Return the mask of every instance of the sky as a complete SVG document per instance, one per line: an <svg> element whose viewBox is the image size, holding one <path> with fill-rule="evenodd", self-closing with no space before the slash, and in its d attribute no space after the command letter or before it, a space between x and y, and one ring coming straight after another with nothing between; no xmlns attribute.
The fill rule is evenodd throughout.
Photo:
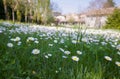
<svg viewBox="0 0 120 79"><path fill-rule="evenodd" d="M62 14L76 13L78 13L86 9L91 1L94 1L92 0L52 0L50 1L56 3L61 10ZM114 0L114 1L118 7L119 5L120 7L120 0Z"/></svg>

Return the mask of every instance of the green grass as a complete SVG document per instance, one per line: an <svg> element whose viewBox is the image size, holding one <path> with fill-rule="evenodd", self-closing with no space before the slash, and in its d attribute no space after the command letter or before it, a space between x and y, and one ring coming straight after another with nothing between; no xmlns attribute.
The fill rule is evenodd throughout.
<svg viewBox="0 0 120 79"><path fill-rule="evenodd" d="M1 33L0 34L0 79L120 79L120 67L118 67L115 63L116 61L120 61L120 57L117 53L119 50L114 47L111 46L111 42L114 46L114 42L112 40L106 41L105 41L106 37L105 39L102 35L97 35L95 36L91 34L89 35L84 34L77 32L75 33L77 37L77 43L73 44L72 41L74 40L73 35L74 33L69 33L63 32L65 33L58 32L54 33L47 37L47 33L41 32L27 33L26 35L24 32L18 33L10 33L9 30L17 28L13 26L11 27L6 27L2 25L0 27L4 27L7 29ZM81 40L86 37L90 37L94 39L95 40L100 40L97 42L92 42L90 39L88 43ZM27 42L28 37L31 37L35 38L40 42L36 45L35 41L31 41ZM33 49L39 49L40 53L36 55L31 53ZM16 42L9 40L17 37L21 37L20 41ZM72 52L68 55L67 55L59 49L61 48L67 51ZM79 61L73 61L71 57L76 55L79 59ZM105 60L104 56L109 56L113 59L110 61ZM7 46L8 43L12 43L13 47L11 48ZM75 52L79 50L83 53L80 55ZM102 45L101 42L105 42L107 44L106 45ZM61 40L64 40L64 43L60 43ZM62 34L66 34L68 36L62 36ZM120 45L120 40L116 42ZM16 45L19 43L17 42L21 42L21 45ZM53 46L49 46L49 44L53 44ZM57 43L54 42L54 40L57 40ZM48 54L50 54L53 56L48 56ZM65 56L68 58L63 58L63 56Z"/></svg>

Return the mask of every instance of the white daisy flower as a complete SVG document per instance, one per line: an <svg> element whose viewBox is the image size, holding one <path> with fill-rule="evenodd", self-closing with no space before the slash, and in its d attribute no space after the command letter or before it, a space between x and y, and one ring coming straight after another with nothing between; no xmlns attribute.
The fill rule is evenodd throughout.
<svg viewBox="0 0 120 79"><path fill-rule="evenodd" d="M21 45L22 42L19 41L17 44L18 46Z"/></svg>
<svg viewBox="0 0 120 79"><path fill-rule="evenodd" d="M59 48L60 50L60 51L64 52L64 49L63 48Z"/></svg>
<svg viewBox="0 0 120 79"><path fill-rule="evenodd" d="M70 51L64 51L65 54L69 55L70 53Z"/></svg>
<svg viewBox="0 0 120 79"><path fill-rule="evenodd" d="M51 57L52 55L53 54L49 54L47 55Z"/></svg>
<svg viewBox="0 0 120 79"><path fill-rule="evenodd" d="M115 64L120 67L120 62L116 61Z"/></svg>
<svg viewBox="0 0 120 79"><path fill-rule="evenodd" d="M57 43L59 41L55 40L54 39L54 43Z"/></svg>
<svg viewBox="0 0 120 79"><path fill-rule="evenodd" d="M79 61L79 58L76 56L72 56L72 60L77 61Z"/></svg>
<svg viewBox="0 0 120 79"><path fill-rule="evenodd" d="M32 52L32 54L39 54L40 52L40 50L38 49L33 49Z"/></svg>
<svg viewBox="0 0 120 79"><path fill-rule="evenodd" d="M117 52L118 55L120 55L120 52Z"/></svg>
<svg viewBox="0 0 120 79"><path fill-rule="evenodd" d="M77 51L77 54L81 55L83 53L81 51Z"/></svg>
<svg viewBox="0 0 120 79"><path fill-rule="evenodd" d="M28 37L27 40L27 42L36 40L32 37Z"/></svg>
<svg viewBox="0 0 120 79"><path fill-rule="evenodd" d="M11 43L7 43L7 46L11 48L13 47L13 44Z"/></svg>
<svg viewBox="0 0 120 79"><path fill-rule="evenodd" d="M36 41L33 42L37 44L40 42L36 40Z"/></svg>
<svg viewBox="0 0 120 79"><path fill-rule="evenodd" d="M15 40L16 41L20 41L22 39L20 37L16 37Z"/></svg>
<svg viewBox="0 0 120 79"><path fill-rule="evenodd" d="M49 58L48 55L44 55L46 56L44 57L48 59Z"/></svg>
<svg viewBox="0 0 120 79"><path fill-rule="evenodd" d="M68 57L66 56L61 56L66 59Z"/></svg>
<svg viewBox="0 0 120 79"><path fill-rule="evenodd" d="M108 56L104 56L105 59L109 61L112 61L112 58Z"/></svg>
<svg viewBox="0 0 120 79"><path fill-rule="evenodd" d="M72 43L75 44L78 42L76 40L72 40Z"/></svg>
<svg viewBox="0 0 120 79"><path fill-rule="evenodd" d="M52 47L53 45L54 44L49 44L47 45Z"/></svg>

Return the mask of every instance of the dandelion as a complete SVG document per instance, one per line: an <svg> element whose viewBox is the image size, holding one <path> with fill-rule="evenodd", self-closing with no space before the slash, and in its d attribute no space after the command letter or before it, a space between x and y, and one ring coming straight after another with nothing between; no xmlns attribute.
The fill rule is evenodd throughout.
<svg viewBox="0 0 120 79"><path fill-rule="evenodd" d="M81 55L83 53L81 51L77 51L77 54Z"/></svg>
<svg viewBox="0 0 120 79"><path fill-rule="evenodd" d="M32 52L32 54L39 54L40 52L41 51L37 49L33 49Z"/></svg>
<svg viewBox="0 0 120 79"><path fill-rule="evenodd" d="M112 58L108 56L105 56L104 58L109 61L112 61Z"/></svg>
<svg viewBox="0 0 120 79"><path fill-rule="evenodd" d="M64 51L65 54L69 55L70 53L70 51Z"/></svg>
<svg viewBox="0 0 120 79"><path fill-rule="evenodd" d="M8 43L7 46L11 48L13 47L13 44L12 43Z"/></svg>
<svg viewBox="0 0 120 79"><path fill-rule="evenodd" d="M116 61L115 64L120 67L120 62Z"/></svg>
<svg viewBox="0 0 120 79"><path fill-rule="evenodd" d="M79 61L79 58L76 56L72 56L72 60L77 61Z"/></svg>

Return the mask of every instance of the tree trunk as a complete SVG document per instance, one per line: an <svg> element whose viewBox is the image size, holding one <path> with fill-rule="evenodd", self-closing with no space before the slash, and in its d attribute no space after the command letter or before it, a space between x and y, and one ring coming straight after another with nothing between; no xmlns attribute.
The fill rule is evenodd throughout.
<svg viewBox="0 0 120 79"><path fill-rule="evenodd" d="M3 0L4 7L5 19L8 20L9 20L9 15L8 14L7 7L6 0Z"/></svg>
<svg viewBox="0 0 120 79"><path fill-rule="evenodd" d="M14 11L12 8L12 16L13 22L15 22L15 18Z"/></svg>
<svg viewBox="0 0 120 79"><path fill-rule="evenodd" d="M27 22L28 18L27 14L28 14L27 8L26 7L25 14L25 22Z"/></svg>

